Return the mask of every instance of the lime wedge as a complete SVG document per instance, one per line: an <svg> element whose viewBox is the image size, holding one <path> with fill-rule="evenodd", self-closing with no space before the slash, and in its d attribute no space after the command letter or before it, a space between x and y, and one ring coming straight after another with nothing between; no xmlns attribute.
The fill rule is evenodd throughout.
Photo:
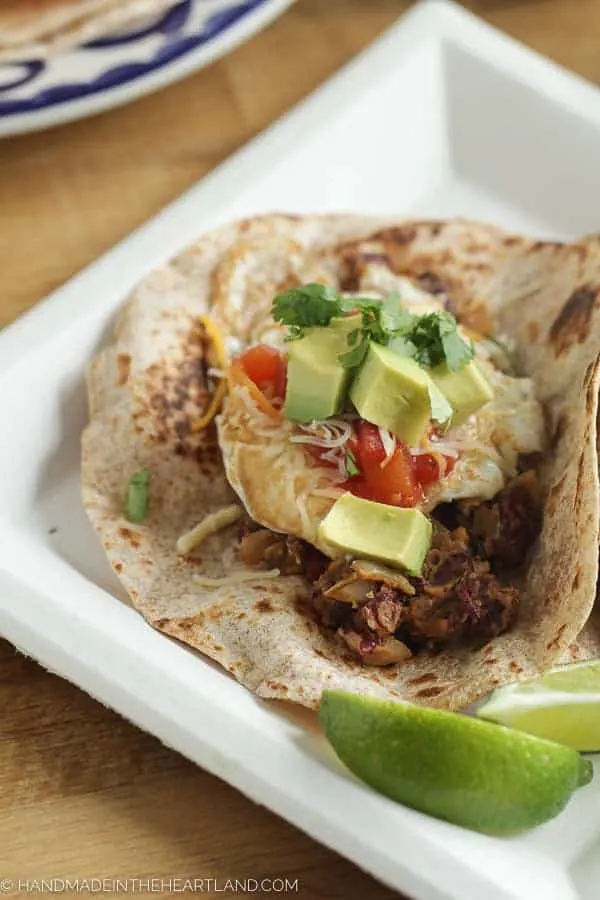
<svg viewBox="0 0 600 900"><path fill-rule="evenodd" d="M510 685L496 690L487 701L477 711L477 716L541 737L561 743L583 752L600 751L600 659L558 667L536 679Z"/></svg>
<svg viewBox="0 0 600 900"><path fill-rule="evenodd" d="M554 817L565 807L576 788L589 782L593 774L592 764L572 749L496 725L454 713L381 700L340 691L324 691L319 716L327 737L339 757L354 774L391 799L441 819L492 835L515 834L543 823Z"/></svg>

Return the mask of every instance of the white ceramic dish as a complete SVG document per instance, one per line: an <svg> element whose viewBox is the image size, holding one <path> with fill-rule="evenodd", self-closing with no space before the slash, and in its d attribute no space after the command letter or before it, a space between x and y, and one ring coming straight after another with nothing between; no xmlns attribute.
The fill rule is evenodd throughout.
<svg viewBox="0 0 600 900"><path fill-rule="evenodd" d="M367 52L300 107L252 143L166 211L0 335L0 418L6 438L0 444L0 632L16 645L142 727L394 887L419 900L594 900L600 873L600 781L579 792L562 817L520 839L498 840L464 831L391 803L358 783L338 765L315 729L312 715L260 702L207 660L151 630L125 602L82 511L79 499L79 436L87 417L82 375L85 361L98 345L123 297L141 275L193 240L202 230L240 215L269 210L349 210L418 215L469 214L543 236L570 237L599 227L600 94L593 88L543 60L446 2L428 2L414 10Z"/></svg>
<svg viewBox="0 0 600 900"><path fill-rule="evenodd" d="M223 56L265 26L291 4L291 0L174 0L174 5L167 10L129 29L56 54L45 61L25 58L21 61L0 63L0 137L38 130L89 116L125 104L177 81Z"/></svg>

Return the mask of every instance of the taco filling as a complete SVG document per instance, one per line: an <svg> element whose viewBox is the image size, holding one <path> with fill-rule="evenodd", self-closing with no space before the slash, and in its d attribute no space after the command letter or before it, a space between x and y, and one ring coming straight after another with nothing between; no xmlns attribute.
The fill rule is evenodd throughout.
<svg viewBox="0 0 600 900"><path fill-rule="evenodd" d="M243 565L304 576L312 584L311 605L321 624L363 664L380 666L401 662L423 651L437 651L457 643L479 645L511 628L518 613L520 576L541 524L541 501L537 470L546 446L544 409L536 397L534 381L515 374L507 346L458 322L438 298L403 280L400 290L358 296L310 283L281 293L273 300L269 343L254 343L233 357L227 371L229 393L217 423L228 478L249 514L237 551ZM245 465L236 450L245 444L261 451L254 465Z"/></svg>

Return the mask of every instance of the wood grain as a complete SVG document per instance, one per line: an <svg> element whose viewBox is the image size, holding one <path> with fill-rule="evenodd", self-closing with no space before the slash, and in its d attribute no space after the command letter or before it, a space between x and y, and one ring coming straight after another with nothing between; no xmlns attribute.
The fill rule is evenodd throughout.
<svg viewBox="0 0 600 900"><path fill-rule="evenodd" d="M5 641L0 646L0 878L178 876L214 878L277 876L299 879L301 897L383 900L394 895L354 867L196 767L55 676L15 652ZM6 324L135 228L310 91L367 44L411 4L397 0L300 0L280 20L221 62L160 93L104 115L51 131L0 142L0 326ZM465 5L505 31L597 83L600 79L600 0L475 0ZM168 889L152 896L172 896Z"/></svg>

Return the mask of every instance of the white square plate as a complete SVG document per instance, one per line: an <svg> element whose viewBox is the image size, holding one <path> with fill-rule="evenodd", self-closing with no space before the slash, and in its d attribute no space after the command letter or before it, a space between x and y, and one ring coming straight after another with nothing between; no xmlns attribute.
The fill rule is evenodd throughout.
<svg viewBox="0 0 600 900"><path fill-rule="evenodd" d="M416 9L306 102L249 145L189 193L0 336L0 532L0 632L19 647L179 751L395 887L420 900L509 900L593 900L600 872L600 783L581 790L561 818L525 837L502 841L467 832L393 804L358 783L338 766L315 727L312 715L260 702L210 662L150 629L126 603L83 513L79 498L79 437L87 417L82 371L86 360L97 347L123 297L144 272L171 256L208 228L241 215L269 211L355 211L425 216L471 215L545 237L572 237L600 226L600 93L477 21L449 2L427 2Z"/></svg>

